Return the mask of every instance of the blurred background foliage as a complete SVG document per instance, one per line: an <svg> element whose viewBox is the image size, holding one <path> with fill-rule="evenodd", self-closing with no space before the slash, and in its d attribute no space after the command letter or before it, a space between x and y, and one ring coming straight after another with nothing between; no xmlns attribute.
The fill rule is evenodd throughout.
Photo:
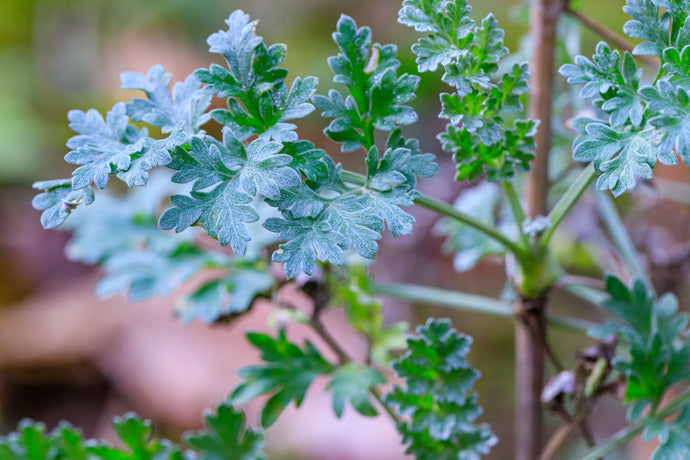
<svg viewBox="0 0 690 460"><path fill-rule="evenodd" d="M32 181L67 176L71 168L62 160L70 134L65 117L69 109L94 107L103 112L133 94L119 89L119 73L127 70L145 72L157 62L173 73L174 82L212 61L205 40L238 7L260 21L257 32L269 43L287 43L289 76L317 75L322 95L333 85L326 58L336 52L330 36L341 12L353 16L358 24L372 26L374 41L397 43L403 67L413 72L415 62L408 48L416 39L412 30L397 24L398 0L0 0L0 425L7 431L23 416L45 419L50 426L63 417L84 428L88 435L107 435L108 418L131 409L153 418L159 428L172 434L201 424L201 409L223 398L237 381L234 370L255 358L244 344L242 329L264 329L270 306L226 330L179 326L171 316L173 308L170 298L128 307L122 298L99 303L91 293L97 275L89 268L66 262L61 254L66 236L60 232L44 232L30 206ZM354 416L339 422L331 421L325 399L316 395L301 415L287 414L268 439L274 458L402 459L395 432L386 420L364 421ZM414 326L429 315L452 316L455 327L476 337L470 360L484 373L477 385L485 415L502 441L489 458L511 458L513 343L511 322L387 301L386 312L391 321L406 319ZM374 270L379 280L421 283L501 296L505 278L503 267L489 260L468 273L455 274L451 257L441 252L442 239L429 237L435 219L420 211L413 238L385 239ZM688 191L682 187L669 193L676 203L648 198L644 188L637 194L644 199L634 208L626 207L628 220L639 222L633 235L641 249L669 247L688 241ZM559 255L564 266L581 273L600 276L599 265L616 268L595 216L594 205L586 200L568 222ZM406 133L419 137L423 148L440 156L441 172L436 179L421 184L422 192L452 202L465 185L453 183L450 163L432 134L441 131L438 75L424 74L415 107L421 120ZM520 0L479 0L472 2L476 18L493 11L506 31L506 44L513 52L524 49L528 5ZM572 5L617 31L626 19L621 9L624 0L580 0ZM571 136L565 122L575 104L559 78L559 114L556 170L569 165ZM569 60L572 53L590 54L599 38L566 19L558 59ZM688 257L658 265L656 280L682 296ZM315 113L302 124L300 135L333 152L334 146L320 132L328 123ZM554 296L553 308L596 319L597 311L562 294ZM569 363L578 347L590 343L586 338L565 333L555 344ZM597 433L610 433L623 414L605 411L595 422ZM344 339L361 346L346 330L341 314L334 313L330 324ZM355 169L364 167L360 154L337 157ZM676 168L674 180L687 181L687 168ZM662 219L665 229L651 224Z"/></svg>

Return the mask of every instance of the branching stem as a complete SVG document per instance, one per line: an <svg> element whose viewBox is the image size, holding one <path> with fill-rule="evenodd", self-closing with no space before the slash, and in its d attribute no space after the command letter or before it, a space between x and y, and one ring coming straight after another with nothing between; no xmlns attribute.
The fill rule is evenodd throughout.
<svg viewBox="0 0 690 460"><path fill-rule="evenodd" d="M567 14L575 19L588 29L600 36L617 47L627 51L632 52L635 47L633 43L624 38L580 12L571 8L566 6L564 10ZM643 55L634 55L638 60L653 69L658 67L658 63L647 56Z"/></svg>
<svg viewBox="0 0 690 460"><path fill-rule="evenodd" d="M310 326L316 333L329 347L337 355L339 363L342 365L353 361L350 355L345 351L324 326L318 315L311 318L309 322ZM396 425L400 422L399 418L388 404L386 404L381 395L375 387L370 388L370 393L374 398L390 417Z"/></svg>
<svg viewBox="0 0 690 460"><path fill-rule="evenodd" d="M526 255L526 250L514 241L504 235L496 228L483 222L468 214L462 212L448 204L426 196L420 196L414 200L415 204L432 211L442 216L461 222L466 225L499 242L509 251L515 254L518 260L522 260ZM366 184L366 179L362 175L349 171L343 171L342 176L345 181L360 186Z"/></svg>
<svg viewBox="0 0 690 460"><path fill-rule="evenodd" d="M556 431L547 442L538 460L553 460L563 446L573 434L577 428L579 429L588 447L593 447L594 443L593 439L586 422L586 418L581 416L567 422L557 429Z"/></svg>
<svg viewBox="0 0 690 460"><path fill-rule="evenodd" d="M504 192L509 204L514 219L517 226L520 242L523 247L528 247L530 243L528 237L522 231L522 223L527 219L519 197L512 183L505 181L503 185Z"/></svg>
<svg viewBox="0 0 690 460"><path fill-rule="evenodd" d="M593 163L590 163L578 176L554 206L548 216L551 225L544 233L541 238L540 243L541 248L545 249L548 245L555 231L564 218L580 198L589 185L596 176Z"/></svg>

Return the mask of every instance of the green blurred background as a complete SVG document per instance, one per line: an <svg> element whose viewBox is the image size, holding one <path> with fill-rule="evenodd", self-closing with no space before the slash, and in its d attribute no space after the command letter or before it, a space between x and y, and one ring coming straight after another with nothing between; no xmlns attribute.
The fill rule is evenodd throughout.
<svg viewBox="0 0 690 460"><path fill-rule="evenodd" d="M39 228L39 213L30 208L32 181L69 176L71 168L62 160L70 134L66 119L67 110L96 108L103 112L133 94L119 89L119 73L127 70L143 72L160 62L178 80L217 59L207 52L206 36L219 29L230 12L238 7L259 20L258 32L268 43L281 42L288 45L287 67L291 75L317 75L324 94L332 85L326 58L337 51L329 37L341 12L353 16L358 24L372 26L374 41L397 43L404 70L413 71L415 62L408 48L416 39L413 31L396 23L399 1L389 0L188 0L0 0L0 334L0 424L7 431L23 416L45 419L49 425L64 417L83 427L88 435L108 435L107 419L132 408L153 419L163 432L173 435L200 423L200 409L222 398L234 384L236 367L254 358L242 343L241 329L262 327L266 319L260 316L226 330L179 326L171 317L172 301L166 298L130 307L120 298L101 303L92 297L95 270L64 261L62 249L67 235ZM457 328L476 337L471 358L484 375L477 385L485 415L502 441L489 458L511 458L513 370L512 331L510 322L393 302L386 305L390 320L407 319L414 325L429 315L451 315ZM273 458L402 459L394 432L383 423L360 420L353 416L341 422L328 421L328 402L318 396L302 417L291 413L268 439ZM384 241L375 271L380 280L416 282L468 290L499 297L505 281L502 265L490 260L469 273L454 274L450 257L441 253L441 239L426 236L434 223L432 216L419 211L415 237ZM439 75L424 75L416 106L421 121L406 132L419 137L424 150L439 154L442 170L437 179L421 184L423 192L451 202L464 186L453 182L452 166L432 134L440 131L444 124L437 119ZM590 246L603 240L591 207L586 202L568 228L561 257L576 270L598 276ZM474 0L475 18L493 11L506 31L506 45L515 52L525 42L527 7L519 0ZM649 241L687 241L687 207L644 204L627 210L629 220L672 211L666 230L634 233L640 247ZM589 0L572 3L600 22L619 30L626 18L621 10L623 0ZM301 137L310 139L356 169L362 160L357 153L342 157L321 132L327 122L314 113L301 126ZM563 50L590 52L598 38L569 24ZM605 405L594 426L599 437L614 431L623 414ZM567 362L572 362L576 348L589 343L585 338L565 333L555 341ZM563 295L556 295L553 308L595 318L597 313ZM658 275L671 289L680 290L685 277L674 268ZM331 324L337 330L345 328L336 312ZM674 179L687 180L685 169ZM357 341L343 332L344 340Z"/></svg>

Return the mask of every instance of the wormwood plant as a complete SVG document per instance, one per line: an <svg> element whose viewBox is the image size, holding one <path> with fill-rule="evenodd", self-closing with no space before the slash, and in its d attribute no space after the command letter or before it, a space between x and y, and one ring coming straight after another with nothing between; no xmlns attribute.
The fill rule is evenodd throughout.
<svg viewBox="0 0 690 460"><path fill-rule="evenodd" d="M68 141L67 163L78 165L69 179L37 182L34 204L46 229L63 225L74 232L66 253L74 260L100 265L106 274L96 287L100 296L126 292L132 301L170 293L199 273L213 267L209 280L177 302L177 313L184 322L228 323L251 308L257 297L273 298L287 285L295 285L314 300L310 314L284 302L276 306L284 311L277 334L247 333L248 341L260 351L261 363L240 370L243 381L208 420L207 431L185 436L185 447L151 438L151 425L130 414L113 422L125 450L89 440L67 424L48 433L43 425L27 421L0 442L0 459L87 458L264 458L261 432L246 428L240 406L260 395L270 395L261 413L261 426L268 429L291 402L299 407L315 378L326 378L337 417L350 407L368 417L383 411L395 422L409 453L420 459L476 459L488 453L498 440L487 425L476 422L482 412L472 388L479 374L466 359L472 339L452 329L448 321L430 319L406 339L406 324L384 325L379 296L390 296L516 318L517 356L516 459L555 458L570 435L578 432L591 447L578 458L602 458L641 432L645 441L659 440L652 459L689 458L690 391L679 391L690 382L688 319L672 294L657 296L610 200L635 187L637 179L650 179L656 164L690 163L690 2L686 0L628 0L623 10L631 17L623 32L641 42L633 48L560 0L531 0L532 63L510 61L496 18L474 19L466 0L405 0L397 20L422 35L412 48L419 72L440 72L448 91L439 96L446 129L438 135L441 149L453 156L459 181L484 181L463 193L453 207L416 191L417 178L432 178L438 170L433 154L421 152L418 141L404 136L402 128L418 120L412 104L421 77L401 72L395 45L373 43L370 29L342 15L332 36L340 52L328 60L339 88L318 95L316 77L287 79L284 44L267 45L256 33L256 23L240 10L230 14L226 29L209 36L210 51L224 56L225 64L198 70L170 90L171 75L156 65L146 74L122 73L122 87L143 92L143 97L115 105L104 117L95 110L69 112L70 126L77 134ZM505 254L514 302L414 285L376 285L362 260L375 258L385 228L395 237L412 233L414 218L405 210L416 204L443 217L437 228L446 238L459 272L469 269L487 255ZM598 284L565 273L552 253L552 236L595 177L600 212L634 278L630 283L610 274L600 290L573 284ZM591 60L580 56L559 71L591 104L588 117L575 118L572 157L586 167L570 166L559 182L548 182L552 114L556 25L563 12L613 40L623 53L601 42ZM324 133L344 151L362 157L367 173L348 171L308 140L299 139L294 122L316 109L330 121ZM563 286L607 311L612 319L601 325L546 313L548 292ZM629 425L607 440L596 440L586 421L598 400L623 391ZM344 305L351 327L368 340L367 358L357 362L329 333L320 320L324 309ZM572 369L565 369L549 345L548 326L586 331L599 341L580 353ZM312 342L293 343L287 328L290 321L310 326L338 356L330 361ZM562 425L545 445L541 439L544 408L560 416ZM102 191L113 175L133 189L123 196ZM401 384L386 387L387 368L398 349L403 350L391 365ZM557 374L546 383L544 356L552 361ZM634 56L654 70L651 78L645 77ZM225 100L227 108L209 110L213 97ZM221 126L218 139L205 131ZM210 250L205 234L219 242Z"/></svg>

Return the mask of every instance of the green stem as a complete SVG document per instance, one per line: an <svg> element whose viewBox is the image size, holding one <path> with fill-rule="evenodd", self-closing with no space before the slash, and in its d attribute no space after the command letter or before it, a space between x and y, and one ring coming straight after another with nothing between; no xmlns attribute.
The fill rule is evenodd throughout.
<svg viewBox="0 0 690 460"><path fill-rule="evenodd" d="M563 289L585 301L597 306L601 306L605 300L609 298L608 294L606 293L588 286L573 284L565 285L564 284Z"/></svg>
<svg viewBox="0 0 690 460"><path fill-rule="evenodd" d="M518 195L512 183L505 181L503 185L504 192L509 204L514 219L518 229L519 239L521 243L524 247L529 247L529 238L522 231L522 223L526 220L526 216Z"/></svg>
<svg viewBox="0 0 690 460"><path fill-rule="evenodd" d="M392 407L387 404L377 389L373 387L369 389L371 394L394 422L397 426L401 422L400 418L396 415Z"/></svg>
<svg viewBox="0 0 690 460"><path fill-rule="evenodd" d="M498 229L454 208L454 207L448 204L426 196L420 196L414 200L415 204L441 215L458 221L501 243L506 249L514 254L519 261L523 260L526 256L526 250L501 233ZM349 171L342 171L342 178L347 182L357 185L364 186L367 180L362 175Z"/></svg>
<svg viewBox="0 0 690 460"><path fill-rule="evenodd" d="M647 274L643 264L626 228L610 196L606 193L596 193L596 200L600 214L607 228L612 240L617 247L624 261L633 274L644 282L653 293L654 288Z"/></svg>
<svg viewBox="0 0 690 460"><path fill-rule="evenodd" d="M452 206L429 197L421 196L414 200L415 204L441 215L461 222L468 226L501 243L507 250L515 255L518 261L522 261L527 257L526 250L515 242L501 233L498 229L456 209Z"/></svg>
<svg viewBox="0 0 690 460"><path fill-rule="evenodd" d="M643 431L644 427L644 420L640 419L616 433L601 445L589 450L584 454L577 459L579 460L595 460L611 453L624 445ZM690 402L690 390L686 390L666 405L657 413L655 418L662 420L669 416Z"/></svg>
<svg viewBox="0 0 690 460"><path fill-rule="evenodd" d="M511 303L502 300L471 294L432 287L409 284L378 284L373 287L375 293L382 296L410 301L414 301L426 304L482 313L487 315L510 318L515 317L515 312ZM568 331L583 332L596 325L588 321L557 315L548 315L548 319L551 325Z"/></svg>
<svg viewBox="0 0 690 460"><path fill-rule="evenodd" d="M577 20L583 25L593 32L597 34L619 48L626 50L632 53L635 47L635 44L618 35L610 30L606 27L596 22L592 19L582 13L567 6L564 10L567 14ZM642 55L634 55L635 58L644 63L653 69L658 67L658 63L649 57Z"/></svg>
<svg viewBox="0 0 690 460"><path fill-rule="evenodd" d="M542 235L540 244L542 249L546 248L556 229L568 213L577 202L596 175L592 162L586 168L582 170L578 176L555 205L548 216L551 225Z"/></svg>

